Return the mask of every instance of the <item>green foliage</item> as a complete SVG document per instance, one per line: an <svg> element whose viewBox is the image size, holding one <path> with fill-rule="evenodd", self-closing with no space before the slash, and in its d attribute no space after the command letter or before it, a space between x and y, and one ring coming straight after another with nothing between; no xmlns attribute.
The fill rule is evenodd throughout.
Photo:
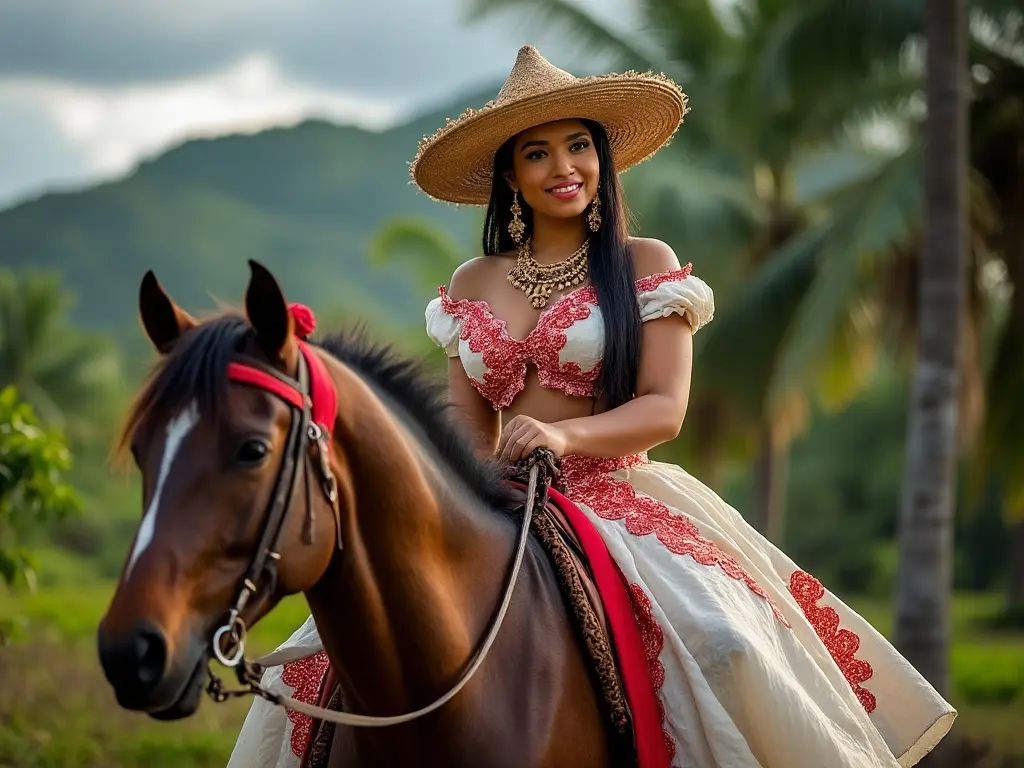
<svg viewBox="0 0 1024 768"><path fill-rule="evenodd" d="M456 268L471 257L470 253L464 252L446 232L431 221L423 217L401 216L387 221L375 234L370 245L372 263L379 266L398 265L402 272L414 276L417 290L432 298L438 286L447 284Z"/></svg>
<svg viewBox="0 0 1024 768"><path fill-rule="evenodd" d="M0 622L19 616L20 631L14 642L0 649L0 723L0 766L15 765L26 768L78 768L82 766L192 766L210 768L224 766L251 700L243 699L217 705L204 698L196 715L181 722L162 723L120 708L96 661L95 630L114 588L110 580L97 580L84 570L65 586L28 594L0 596ZM287 598L249 632L249 646L256 657L270 651L287 638L309 613L302 596ZM213 666L218 675L232 674Z"/></svg>
<svg viewBox="0 0 1024 768"><path fill-rule="evenodd" d="M45 425L59 428L73 441L96 436L96 428L103 420L102 408L110 402L120 377L118 354L111 340L98 334L80 332L67 320L72 301L69 293L61 287L58 274L28 271L19 275L8 269L0 269L0 387L14 386Z"/></svg>
<svg viewBox="0 0 1024 768"><path fill-rule="evenodd" d="M291 128L186 143L145 164L124 179L77 192L46 195L0 213L0 267L61 269L65 286L73 287L76 302L72 318L80 326L112 332L124 346L130 360L150 353L137 324L137 293L142 274L151 267L179 304L198 314L211 306L211 295L239 305L247 274L246 259L255 257L275 272L290 300L305 302L326 317L343 307L348 318L407 324L423 319L412 277L397 269L375 269L366 258L370 239L384 222L397 215L423 215L455 232L466 245L478 239L476 216L471 210L438 205L409 185L405 159L413 157L417 141L455 107L379 133L313 120ZM491 96L469 95L475 104Z"/></svg>
<svg viewBox="0 0 1024 768"><path fill-rule="evenodd" d="M79 500L73 489L62 480L62 474L70 468L71 456L59 432L43 429L29 405L20 401L13 386L0 390L0 580L9 588L23 578L31 587L35 584L33 555L25 543L36 531L79 510Z"/></svg>
<svg viewBox="0 0 1024 768"><path fill-rule="evenodd" d="M981 645L954 648L951 655L951 670L952 682L962 701L969 704L1006 706L1016 703L1024 704L1024 651L1019 643L992 642Z"/></svg>

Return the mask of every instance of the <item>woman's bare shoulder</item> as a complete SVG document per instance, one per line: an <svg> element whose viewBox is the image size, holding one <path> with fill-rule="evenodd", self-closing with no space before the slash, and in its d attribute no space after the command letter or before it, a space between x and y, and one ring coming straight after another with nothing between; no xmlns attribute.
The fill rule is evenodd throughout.
<svg viewBox="0 0 1024 768"><path fill-rule="evenodd" d="M630 249L634 264L635 274L638 279L652 275L675 271L682 268L678 257L672 248L666 243L660 240L652 238L631 237L629 241Z"/></svg>
<svg viewBox="0 0 1024 768"><path fill-rule="evenodd" d="M508 271L514 263L514 256L507 254L501 254L493 256L479 256L462 263L454 272L450 281L448 291L450 296L454 299L463 299L476 300L487 293L487 288L493 281L505 279Z"/></svg>

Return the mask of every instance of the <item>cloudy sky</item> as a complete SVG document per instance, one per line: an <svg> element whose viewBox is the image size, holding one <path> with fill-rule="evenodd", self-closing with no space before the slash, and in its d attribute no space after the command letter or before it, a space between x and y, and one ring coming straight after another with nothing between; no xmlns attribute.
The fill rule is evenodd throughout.
<svg viewBox="0 0 1024 768"><path fill-rule="evenodd" d="M596 65L584 59L562 30L541 30L523 14L504 15L470 25L465 19L467 0L0 0L0 208L49 189L73 187L126 173L139 158L152 155L190 136L249 130L294 122L310 115L383 128L413 111L506 75L521 44L535 43L552 62L577 72ZM629 27L630 0L575 0L596 16Z"/></svg>

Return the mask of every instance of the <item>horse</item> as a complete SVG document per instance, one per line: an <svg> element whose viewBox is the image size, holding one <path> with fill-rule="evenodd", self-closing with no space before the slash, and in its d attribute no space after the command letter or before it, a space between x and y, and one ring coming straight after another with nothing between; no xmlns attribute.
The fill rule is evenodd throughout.
<svg viewBox="0 0 1024 768"><path fill-rule="evenodd" d="M151 271L142 278L138 301L142 326L158 354L154 367L129 408L119 443L141 472L144 513L97 634L99 659L120 706L165 721L188 717L198 709L213 657L237 663L242 635L288 595L304 594L347 712L384 717L422 708L462 682L464 687L441 707L411 721L383 728L336 727L329 766L550 766L592 768L616 763L596 688L550 561L533 535L524 542L518 579L508 582L519 539L522 504L495 461L478 458L444 401L444 386L425 375L420 362L368 341L365 334L342 334L306 342L276 278L252 260L243 309L227 309L199 322L172 301ZM499 631L475 675L466 682L465 670L513 585ZM318 371L331 407L317 417L317 393L308 394L310 377Z"/></svg>

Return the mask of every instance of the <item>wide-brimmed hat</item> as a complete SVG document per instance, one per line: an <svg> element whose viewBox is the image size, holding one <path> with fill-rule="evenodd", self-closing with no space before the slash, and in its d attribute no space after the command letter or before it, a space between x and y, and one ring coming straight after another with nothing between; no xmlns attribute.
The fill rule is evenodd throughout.
<svg viewBox="0 0 1024 768"><path fill-rule="evenodd" d="M470 109L421 141L416 155L409 167L414 182L431 198L454 203L487 204L491 194L494 154L508 139L529 128L557 120L586 118L600 123L607 132L617 171L621 172L651 156L674 136L687 111L687 98L678 85L663 74L631 72L579 78L551 64L532 46L521 47L513 68L496 98L479 109Z"/></svg>

